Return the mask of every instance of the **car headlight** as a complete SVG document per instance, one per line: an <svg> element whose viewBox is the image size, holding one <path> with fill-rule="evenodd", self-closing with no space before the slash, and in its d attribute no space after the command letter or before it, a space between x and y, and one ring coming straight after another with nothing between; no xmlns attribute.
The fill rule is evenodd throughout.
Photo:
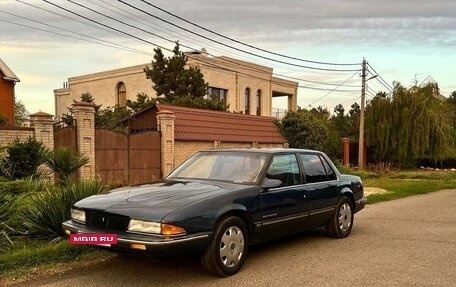
<svg viewBox="0 0 456 287"><path fill-rule="evenodd" d="M72 220L83 223L86 223L86 220L85 211L80 210L76 209L71 209L71 216Z"/></svg>
<svg viewBox="0 0 456 287"><path fill-rule="evenodd" d="M143 221L142 220L130 219L130 221L128 227L128 231L150 233L160 234L161 232L161 224L157 222Z"/></svg>
<svg viewBox="0 0 456 287"><path fill-rule="evenodd" d="M186 233L184 229L178 226L168 224L164 224L157 222L153 222L134 219L130 219L128 227L128 231L134 232L149 233L167 235L181 235Z"/></svg>

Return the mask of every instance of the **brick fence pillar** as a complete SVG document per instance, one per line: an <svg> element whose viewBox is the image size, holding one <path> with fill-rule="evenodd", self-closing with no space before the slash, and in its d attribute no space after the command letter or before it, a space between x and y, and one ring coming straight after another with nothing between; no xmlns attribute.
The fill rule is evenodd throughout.
<svg viewBox="0 0 456 287"><path fill-rule="evenodd" d="M54 142L53 125L54 121L53 119L53 115L42 112L38 112L30 115L30 127L34 129L35 139L42 142L45 147L52 149L54 148Z"/></svg>
<svg viewBox="0 0 456 287"><path fill-rule="evenodd" d="M349 154L350 146L350 138L342 138L343 150L343 166L348 167L350 166L350 158Z"/></svg>
<svg viewBox="0 0 456 287"><path fill-rule="evenodd" d="M157 113L157 123L158 129L161 133L161 174L164 179L174 168L174 126L175 116L173 112L168 111L164 110Z"/></svg>
<svg viewBox="0 0 456 287"><path fill-rule="evenodd" d="M72 111L74 119L76 122L76 140L77 144L78 152L84 155L89 158L89 162L80 169L78 173L79 179L84 180L91 180L95 179L95 128L94 119L95 105L92 103L81 102L77 102L72 104Z"/></svg>
<svg viewBox="0 0 456 287"><path fill-rule="evenodd" d="M54 121L53 119L53 115L42 112L38 112L30 115L30 127L34 129L34 135L35 139L43 143L44 146L52 150L54 149L54 134L53 125ZM54 177L52 171L44 165L39 166L46 174L46 180L52 182Z"/></svg>

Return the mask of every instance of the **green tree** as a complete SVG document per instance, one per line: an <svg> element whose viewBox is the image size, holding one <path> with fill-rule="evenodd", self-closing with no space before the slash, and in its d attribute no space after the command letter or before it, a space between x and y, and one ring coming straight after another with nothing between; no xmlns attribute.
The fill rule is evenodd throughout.
<svg viewBox="0 0 456 287"><path fill-rule="evenodd" d="M454 132L448 114L447 105L434 97L434 93L438 88L437 83L429 83L424 86L412 89L407 89L396 83L392 96L379 96L370 101L366 109L366 120L367 142L369 146L374 149L376 160L394 162L401 166L413 166L418 159L428 159L438 163L454 153Z"/></svg>
<svg viewBox="0 0 456 287"><path fill-rule="evenodd" d="M81 100L81 101L89 103L94 103L95 101L94 97L93 96L90 92L84 92L86 93L82 93L80 98Z"/></svg>
<svg viewBox="0 0 456 287"><path fill-rule="evenodd" d="M131 111L124 107L120 107L117 105L113 107L101 108L95 112L95 128L101 128L106 129L118 132L125 133L127 132L127 128L122 125L122 120L123 120L131 115Z"/></svg>
<svg viewBox="0 0 456 287"><path fill-rule="evenodd" d="M447 101L453 105L456 106L456 91L453 91L449 96Z"/></svg>
<svg viewBox="0 0 456 287"><path fill-rule="evenodd" d="M130 109L133 113L135 113L143 109L151 106L155 104L157 99L151 98L146 94L144 93L138 93L136 97L136 101L127 100L126 103L126 107Z"/></svg>
<svg viewBox="0 0 456 287"><path fill-rule="evenodd" d="M344 109L343 105L339 104L334 109L334 113L331 117L331 122L333 126L334 130L336 130L340 137L348 137L349 135L348 117L345 113L345 109Z"/></svg>
<svg viewBox="0 0 456 287"><path fill-rule="evenodd" d="M348 127L347 136L351 138L353 140L358 140L359 136L359 132L360 112L360 105L356 102L352 104L348 113L348 120L347 118L348 124L347 122Z"/></svg>
<svg viewBox="0 0 456 287"><path fill-rule="evenodd" d="M328 127L317 113L309 111L308 110L299 108L297 112L290 112L282 119L276 123L281 133L287 140L290 146L294 148L300 148L321 150L325 151L325 145L329 137L329 131Z"/></svg>
<svg viewBox="0 0 456 287"><path fill-rule="evenodd" d="M447 105L450 111L450 115L453 128L456 129L456 91L455 91L451 93L447 100Z"/></svg>
<svg viewBox="0 0 456 287"><path fill-rule="evenodd" d="M227 111L228 107L225 103L215 98L207 96L208 83L204 81L204 77L199 68L195 67L187 67L187 58L184 53L179 50L179 45L177 41L171 57L165 57L160 48L153 49L155 53L151 68L147 67L144 69L147 78L152 80L154 89L156 92L159 102L192 107Z"/></svg>
<svg viewBox="0 0 456 287"><path fill-rule="evenodd" d="M151 79L154 84L153 88L155 89L158 97L163 96L167 102L172 103L176 98L183 97L188 97L192 99L205 98L208 84L204 80L203 75L199 69L195 67L186 67L187 59L183 52L179 51L179 45L177 42L173 52L173 56L169 57L165 57L160 48L154 49L155 54L152 63L152 70L147 67L144 70L148 79Z"/></svg>
<svg viewBox="0 0 456 287"><path fill-rule="evenodd" d="M16 99L15 104L15 111L14 109L15 115L15 125L18 126L22 126L24 123L28 118L30 114L22 101Z"/></svg>

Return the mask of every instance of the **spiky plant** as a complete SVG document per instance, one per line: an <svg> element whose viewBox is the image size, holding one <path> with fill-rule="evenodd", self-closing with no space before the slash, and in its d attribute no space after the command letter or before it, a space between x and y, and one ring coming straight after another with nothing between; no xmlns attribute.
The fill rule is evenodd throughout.
<svg viewBox="0 0 456 287"><path fill-rule="evenodd" d="M7 218L7 217L10 212L11 205L7 194L3 193L0 193L0 250L4 250L4 249L7 245L12 244L12 242L9 237L8 235L10 231L10 229L4 222Z"/></svg>
<svg viewBox="0 0 456 287"><path fill-rule="evenodd" d="M66 185L70 180L72 175L80 168L89 162L89 158L84 155L77 152L67 147L58 147L48 154L44 162L44 164L56 173L61 184Z"/></svg>
<svg viewBox="0 0 456 287"><path fill-rule="evenodd" d="M62 222L70 219L70 209L74 203L86 197L103 192L105 188L101 183L94 181L88 182L78 182L62 188L56 189L48 188L41 192L32 195L29 199L28 205L21 215L23 223L23 227L29 235L33 236L58 239L63 235L63 231L61 227Z"/></svg>

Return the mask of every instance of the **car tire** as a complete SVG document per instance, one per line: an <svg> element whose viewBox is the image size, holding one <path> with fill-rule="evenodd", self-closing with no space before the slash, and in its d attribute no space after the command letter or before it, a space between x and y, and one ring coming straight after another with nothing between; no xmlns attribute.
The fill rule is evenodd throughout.
<svg viewBox="0 0 456 287"><path fill-rule="evenodd" d="M331 237L338 238L343 238L347 237L350 233L353 226L354 218L353 205L351 200L347 197L343 196L339 201L337 205L336 210L331 220L326 227L326 231Z"/></svg>
<svg viewBox="0 0 456 287"><path fill-rule="evenodd" d="M230 276L238 272L243 265L248 251L248 234L246 226L243 220L238 217L230 216L220 220L216 227L206 252L202 255L201 260L203 266L206 271L211 274L222 277Z"/></svg>

